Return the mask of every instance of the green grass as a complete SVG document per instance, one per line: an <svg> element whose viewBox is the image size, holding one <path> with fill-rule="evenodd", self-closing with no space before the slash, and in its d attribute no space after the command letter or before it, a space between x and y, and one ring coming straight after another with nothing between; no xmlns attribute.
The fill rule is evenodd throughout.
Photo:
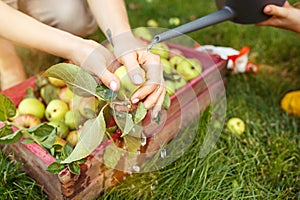
<svg viewBox="0 0 300 200"><path fill-rule="evenodd" d="M300 133L300 120L283 112L280 107L280 100L285 93L292 90L300 89L300 35L289 31L266 27L257 27L253 25L241 25L228 22L223 23L189 34L195 41L202 45L207 44L232 47L238 49L248 45L251 49L249 60L258 64L260 68L259 74L241 74L235 75L228 72L226 85L227 107L226 119L237 116L243 119L247 126L245 134L241 136L231 135L224 125L221 136L213 150L206 157L201 158L199 153L209 116L209 110L203 113L199 121L199 126L192 126L188 129L197 130L197 134L191 146L182 157L163 169L149 173L135 174L130 176L114 188L105 192L99 199L273 199L300 199ZM155 19L163 28L172 28L168 23L169 17L179 17L182 23L188 22L192 16L199 17L217 10L213 1L193 0L184 3L180 0L166 1L153 0L153 4L140 0L125 1L136 9L128 9L132 27L145 26L148 19ZM0 153L0 178L0 194L2 199L28 199L47 198L41 191L41 187L21 171L19 162L15 164L9 160L10 156L4 156ZM19 51L27 69L29 76L59 61L59 59L51 56L25 50L20 47ZM99 41L103 41L103 35L98 32L91 37ZM298 2L295 0L290 3Z"/></svg>

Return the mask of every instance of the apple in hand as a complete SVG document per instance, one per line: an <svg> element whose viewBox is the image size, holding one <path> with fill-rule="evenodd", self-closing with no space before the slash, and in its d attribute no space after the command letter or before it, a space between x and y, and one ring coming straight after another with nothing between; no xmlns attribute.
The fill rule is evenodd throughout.
<svg viewBox="0 0 300 200"><path fill-rule="evenodd" d="M41 119L36 116L32 114L20 114L15 118L13 119L13 123L14 123L19 126L26 128L30 128L38 125L41 124Z"/></svg>
<svg viewBox="0 0 300 200"><path fill-rule="evenodd" d="M65 124L67 124L70 129L73 130L78 129L80 125L82 125L86 119L81 115L79 110L77 109L73 109L66 112L64 120Z"/></svg>
<svg viewBox="0 0 300 200"><path fill-rule="evenodd" d="M66 123L65 123L61 121L53 120L54 121L50 121L48 124L56 128L56 135L60 137L61 138L66 138L69 132L69 128Z"/></svg>
<svg viewBox="0 0 300 200"><path fill-rule="evenodd" d="M18 113L21 114L31 114L36 116L40 119L42 119L44 117L45 107L43 103L36 98L25 98L19 103L18 108Z"/></svg>
<svg viewBox="0 0 300 200"><path fill-rule="evenodd" d="M165 80L166 90L166 91L170 96L175 93L176 88L175 87L175 83L173 81L169 80Z"/></svg>
<svg viewBox="0 0 300 200"><path fill-rule="evenodd" d="M130 98L133 94L141 85L135 85L131 80L128 74L127 69L125 66L122 66L117 69L116 70L114 73L120 81L120 88L118 92L118 97L120 100L124 100ZM143 83L145 80L145 74L144 70L142 70L143 74Z"/></svg>
<svg viewBox="0 0 300 200"><path fill-rule="evenodd" d="M229 119L227 123L227 126L229 130L232 134L238 134L240 135L244 133L245 129L245 125L244 121L239 118L235 117L230 119Z"/></svg>
<svg viewBox="0 0 300 200"><path fill-rule="evenodd" d="M65 114L69 109L68 104L63 101L59 99L53 99L55 100L50 101L46 108L45 112L45 116L48 121L58 120L58 121L63 119L65 115Z"/></svg>
<svg viewBox="0 0 300 200"><path fill-rule="evenodd" d="M171 64L167 59L163 58L160 59L162 66L163 64L163 69L164 73L169 74L171 74L173 71L174 70Z"/></svg>
<svg viewBox="0 0 300 200"><path fill-rule="evenodd" d="M177 65L176 69L179 74L183 76L184 79L188 81L198 76L202 71L202 67L200 62L195 59L184 59Z"/></svg>
<svg viewBox="0 0 300 200"><path fill-rule="evenodd" d="M154 45L150 50L151 53L158 55L162 58L168 59L169 54L170 50L168 46L164 43L158 43Z"/></svg>

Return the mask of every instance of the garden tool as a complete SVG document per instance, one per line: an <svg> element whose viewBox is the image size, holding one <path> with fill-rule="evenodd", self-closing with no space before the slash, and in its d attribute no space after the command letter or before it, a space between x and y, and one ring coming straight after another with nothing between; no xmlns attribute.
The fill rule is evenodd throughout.
<svg viewBox="0 0 300 200"><path fill-rule="evenodd" d="M151 43L149 44L148 49L150 49L154 44L189 33L194 31L199 30L212 25L223 22L227 20L231 20L233 22L243 24L254 24L265 20L269 18L270 16L264 14L263 9L266 5L271 4L282 6L286 0L216 0L216 4L219 10L215 12L182 25L170 30L163 32L159 34L155 35Z"/></svg>

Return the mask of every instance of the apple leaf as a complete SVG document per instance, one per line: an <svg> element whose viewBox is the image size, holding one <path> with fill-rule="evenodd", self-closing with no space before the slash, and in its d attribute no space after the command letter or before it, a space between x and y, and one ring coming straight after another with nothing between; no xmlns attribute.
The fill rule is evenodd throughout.
<svg viewBox="0 0 300 200"><path fill-rule="evenodd" d="M113 116L116 123L119 129L120 128L122 132L121 138L128 134L135 137L140 137L142 133L143 129L141 125L139 124L135 124L130 113L124 112L119 112L114 109L113 110Z"/></svg>
<svg viewBox="0 0 300 200"><path fill-rule="evenodd" d="M9 118L14 117L16 114L16 107L13 103L9 98L2 94L0 94L0 121L5 121Z"/></svg>
<svg viewBox="0 0 300 200"><path fill-rule="evenodd" d="M147 110L145 106L142 102L139 102L137 109L135 111L134 117L134 121L136 124L142 121L145 117L147 113Z"/></svg>
<svg viewBox="0 0 300 200"><path fill-rule="evenodd" d="M103 84L102 84L98 86L97 85L96 92L101 99L108 102L111 102L116 99L117 95L117 93L116 93L111 90L106 86Z"/></svg>
<svg viewBox="0 0 300 200"><path fill-rule="evenodd" d="M6 132L6 134L4 136L0 137L0 144L11 144L16 142L19 141L19 140L22 136L22 132L19 130L15 132L10 128L6 126L5 126L1 128L1 132Z"/></svg>
<svg viewBox="0 0 300 200"><path fill-rule="evenodd" d="M68 163L68 167L69 171L73 174L80 174L80 166L78 162L71 162L73 163Z"/></svg>
<svg viewBox="0 0 300 200"><path fill-rule="evenodd" d="M103 111L105 107L103 107L97 118L87 120L84 124L82 130L81 130L78 142L71 154L64 160L63 159L62 163L70 163L84 158L93 152L101 143L103 139L106 130L106 126Z"/></svg>
<svg viewBox="0 0 300 200"><path fill-rule="evenodd" d="M103 157L103 161L106 166L106 167L111 168L115 168L119 161L123 153L126 153L126 151L122 149L117 147L115 144L110 144L112 145L107 146L104 153Z"/></svg>
<svg viewBox="0 0 300 200"><path fill-rule="evenodd" d="M126 135L124 138L126 149L129 152L137 153L140 148L141 144L141 138L130 136L132 135Z"/></svg>
<svg viewBox="0 0 300 200"><path fill-rule="evenodd" d="M56 161L52 163L47 167L46 171L53 174L57 174L61 172L65 167L65 166L58 161Z"/></svg>
<svg viewBox="0 0 300 200"><path fill-rule="evenodd" d="M52 66L43 73L44 76L53 77L59 79L63 81L67 84L69 88L73 90L73 92L81 96L97 96L96 91L97 83L93 76L90 74L85 70L73 64L67 63L60 63Z"/></svg>
<svg viewBox="0 0 300 200"><path fill-rule="evenodd" d="M162 106L163 109L168 110L170 108L171 102L170 96L166 91L164 98L164 100Z"/></svg>
<svg viewBox="0 0 300 200"><path fill-rule="evenodd" d="M59 88L51 84L48 84L44 86L40 89L41 93L41 96L45 103L48 105L49 102L54 99L58 99Z"/></svg>

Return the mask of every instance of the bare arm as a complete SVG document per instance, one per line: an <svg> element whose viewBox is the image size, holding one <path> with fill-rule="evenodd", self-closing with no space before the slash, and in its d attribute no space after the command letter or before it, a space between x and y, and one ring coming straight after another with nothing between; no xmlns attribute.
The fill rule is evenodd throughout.
<svg viewBox="0 0 300 200"><path fill-rule="evenodd" d="M115 76L106 69L109 63L107 59L113 57L109 54L108 50L96 42L90 40L86 40L71 34L46 25L10 7L1 1L0 2L0 36L6 39L23 46L36 49L67 59L71 60L76 64L83 67L91 73L99 77L102 82L113 90L118 90L119 86L119 81ZM94 59L89 59L92 53Z"/></svg>
<svg viewBox="0 0 300 200"><path fill-rule="evenodd" d="M146 51L146 47L137 40L132 33L128 19L126 8L124 0L88 0L90 8L99 26L109 40L108 30L111 34L111 38L114 46L114 53L119 62L126 66L132 82L138 85L142 83L142 74L140 66L146 71L146 82L131 98L132 103L136 103L140 100L145 99L144 103L147 109L153 108L153 116L156 116L161 107L165 93L165 87L163 77L163 72L159 57Z"/></svg>
<svg viewBox="0 0 300 200"><path fill-rule="evenodd" d="M282 7L277 6L273 5L267 5L264 9L264 13L268 15L272 15L272 17L267 20L257 24L257 25L262 26L271 26L275 27L289 30L294 31L300 33L300 9L298 9L292 6L286 1Z"/></svg>

